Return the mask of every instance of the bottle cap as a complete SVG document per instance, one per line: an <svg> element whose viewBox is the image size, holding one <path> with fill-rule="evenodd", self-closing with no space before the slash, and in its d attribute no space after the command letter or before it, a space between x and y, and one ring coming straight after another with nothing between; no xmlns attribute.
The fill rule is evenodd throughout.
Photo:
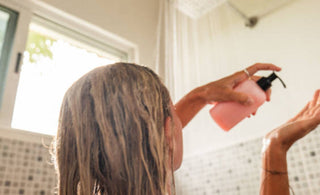
<svg viewBox="0 0 320 195"><path fill-rule="evenodd" d="M263 77L257 81L257 83L260 87L262 90L266 91L272 86L272 82L277 78L280 80L284 87L285 89L286 87L286 85L285 84L279 76L278 76L273 72L272 74L267 77Z"/></svg>

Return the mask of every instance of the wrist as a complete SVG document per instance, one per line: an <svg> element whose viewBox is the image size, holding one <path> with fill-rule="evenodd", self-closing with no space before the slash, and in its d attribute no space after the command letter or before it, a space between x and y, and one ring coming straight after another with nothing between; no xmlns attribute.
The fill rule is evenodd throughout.
<svg viewBox="0 0 320 195"><path fill-rule="evenodd" d="M278 141L279 140L273 138L269 139L270 138L264 138L264 144L266 145L265 148L265 153L269 155L273 155L280 156L286 155L287 151L282 143Z"/></svg>
<svg viewBox="0 0 320 195"><path fill-rule="evenodd" d="M275 170L271 170L263 168L262 169L263 171L269 174L274 175L286 175L289 173L286 171L284 172Z"/></svg>
<svg viewBox="0 0 320 195"><path fill-rule="evenodd" d="M198 102L198 103L203 105L203 106L207 104L207 100L206 97L207 97L206 95L207 93L204 87L198 87L196 88L188 94L189 98L193 100L194 102Z"/></svg>
<svg viewBox="0 0 320 195"><path fill-rule="evenodd" d="M262 168L266 170L281 172L287 172L287 162L286 157L287 151L284 149L283 149L282 145L274 142L270 142L269 146L267 148L262 154Z"/></svg>

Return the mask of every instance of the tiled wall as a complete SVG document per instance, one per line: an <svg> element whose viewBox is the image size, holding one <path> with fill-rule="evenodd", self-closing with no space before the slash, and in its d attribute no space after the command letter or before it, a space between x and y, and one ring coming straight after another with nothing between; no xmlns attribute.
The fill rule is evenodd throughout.
<svg viewBox="0 0 320 195"><path fill-rule="evenodd" d="M261 166L261 157L262 137L245 143L239 144L223 149L196 156L191 157L184 159L182 166L175 176L176 186L177 195L213 195L217 194L228 195L259 195ZM290 185L296 195L320 195L320 129L317 129L309 135L295 144L290 150L287 157L288 161L288 166Z"/></svg>
<svg viewBox="0 0 320 195"><path fill-rule="evenodd" d="M54 194L56 184L56 180L54 168L51 162L51 157L48 151L47 142L46 144L42 143L23 141L15 139L0 137L0 194L7 195L47 195Z"/></svg>
<svg viewBox="0 0 320 195"><path fill-rule="evenodd" d="M259 189L261 166L260 160L261 150L261 138L260 138L197 156L195 156L184 159L182 166L176 174L176 190L178 195L213 195L217 194L230 195L255 195L259 194ZM30 195L49 195L55 193L56 179L54 169L51 163L51 157L46 146L50 143L48 138L44 145L39 141L23 141L18 139L2 137L0 133L0 194L11 195L21 194ZM296 195L320 195L320 129L318 129L293 146L290 150L288 156L288 164L290 184Z"/></svg>

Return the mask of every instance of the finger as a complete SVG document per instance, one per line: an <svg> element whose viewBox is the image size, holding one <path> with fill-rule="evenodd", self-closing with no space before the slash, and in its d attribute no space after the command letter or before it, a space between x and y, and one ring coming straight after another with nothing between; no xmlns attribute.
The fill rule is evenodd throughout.
<svg viewBox="0 0 320 195"><path fill-rule="evenodd" d="M271 93L271 89L269 88L266 92L266 101L270 101ZM259 81L257 80L261 79L261 76L257 76L253 75L252 77L251 75L251 79L255 81Z"/></svg>
<svg viewBox="0 0 320 195"><path fill-rule="evenodd" d="M309 119L313 117L315 117L315 116L320 114L320 103L319 105L311 106L309 106L313 103L311 102L309 102L309 104L305 106L305 108L294 118L297 120L304 120Z"/></svg>
<svg viewBox="0 0 320 195"><path fill-rule="evenodd" d="M306 123L304 128L305 134L305 135L312 131L313 130L319 125L320 121L320 117L318 116L319 117L314 117L304 121Z"/></svg>
<svg viewBox="0 0 320 195"><path fill-rule="evenodd" d="M287 139L292 141L291 142L293 143L299 139L303 137L309 133L317 127L320 123L320 115L316 116L318 117L314 117L296 122L292 123L291 124L286 132L287 136L288 135Z"/></svg>
<svg viewBox="0 0 320 195"><path fill-rule="evenodd" d="M248 71L250 76L254 75L257 72L261 70L265 70L280 71L281 69L281 68L273 64L267 63L257 63L247 68L247 72Z"/></svg>
<svg viewBox="0 0 320 195"><path fill-rule="evenodd" d="M262 77L257 77L253 76L254 74L260 70L267 70L280 71L281 69L281 68L272 64L266 63L257 63L249 67L242 71L236 72L233 78L234 80L234 85L236 85L241 82L249 78L253 78L255 80L260 80L258 79ZM246 72L245 70L247 70L247 74Z"/></svg>
<svg viewBox="0 0 320 195"><path fill-rule="evenodd" d="M319 105L318 102L320 98L320 90L316 90L314 94L313 99L309 102L307 110L305 110L304 115L304 117L308 117L308 115L312 114L314 111L316 106Z"/></svg>
<svg viewBox="0 0 320 195"><path fill-rule="evenodd" d="M320 104L320 94L318 97L317 104ZM320 89L319 89L316 91L320 93Z"/></svg>
<svg viewBox="0 0 320 195"><path fill-rule="evenodd" d="M294 117L287 122L291 122L299 120L304 114L305 113L308 111L310 102L307 104L306 104L304 108Z"/></svg>
<svg viewBox="0 0 320 195"><path fill-rule="evenodd" d="M304 120L297 122L294 123L288 126L289 127L286 132L286 143L291 143L288 145L291 145L298 140L304 137L318 126L320 121L319 119L314 118L312 119Z"/></svg>
<svg viewBox="0 0 320 195"><path fill-rule="evenodd" d="M310 108L307 114L305 114L307 118L308 117L312 117L316 116L319 112L320 108L320 105L315 105L311 110Z"/></svg>
<svg viewBox="0 0 320 195"><path fill-rule="evenodd" d="M231 90L228 95L228 99L231 101L234 101L239 103L243 105L252 105L254 102L254 100L247 95L243 93L236 92Z"/></svg>
<svg viewBox="0 0 320 195"><path fill-rule="evenodd" d="M257 76L253 75L252 77L251 75L251 79L255 81L259 81L257 80L261 79L261 76Z"/></svg>
<svg viewBox="0 0 320 195"><path fill-rule="evenodd" d="M314 106L318 104L318 101L320 101L319 98L320 100L320 90L317 90L314 94L314 95L311 106Z"/></svg>
<svg viewBox="0 0 320 195"><path fill-rule="evenodd" d="M307 115L314 110L314 108L318 103L319 98L320 100L320 90L316 90L314 94L313 99L309 102L307 114L306 112L305 115Z"/></svg>
<svg viewBox="0 0 320 195"><path fill-rule="evenodd" d="M313 116L320 119L320 106L319 106L314 113Z"/></svg>
<svg viewBox="0 0 320 195"><path fill-rule="evenodd" d="M319 89L315 91L313 97L312 102L312 106L314 106L320 103L320 90Z"/></svg>
<svg viewBox="0 0 320 195"><path fill-rule="evenodd" d="M271 93L271 89L269 88L266 92L266 101L270 101Z"/></svg>

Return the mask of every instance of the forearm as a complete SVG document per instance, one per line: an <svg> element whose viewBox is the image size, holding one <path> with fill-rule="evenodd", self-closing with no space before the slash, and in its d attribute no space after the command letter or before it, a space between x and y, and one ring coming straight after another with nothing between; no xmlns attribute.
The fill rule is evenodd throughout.
<svg viewBox="0 0 320 195"><path fill-rule="evenodd" d="M260 191L261 195L288 195L290 194L289 189L289 182L288 178L287 167L286 152L282 151L279 147L272 145L270 145L267 150L263 153L262 158L262 166L261 185L261 189Z"/></svg>
<svg viewBox="0 0 320 195"><path fill-rule="evenodd" d="M206 105L206 101L203 97L204 93L202 89L200 87L193 90L186 95L175 105L176 111L178 115L179 116L183 127L185 127L200 110Z"/></svg>

